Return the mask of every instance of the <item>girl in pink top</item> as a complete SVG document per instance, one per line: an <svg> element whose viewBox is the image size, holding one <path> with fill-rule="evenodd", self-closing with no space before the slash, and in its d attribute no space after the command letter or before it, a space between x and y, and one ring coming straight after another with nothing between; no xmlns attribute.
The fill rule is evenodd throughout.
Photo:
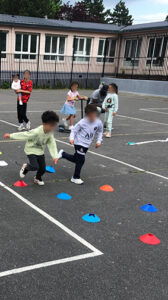
<svg viewBox="0 0 168 300"><path fill-rule="evenodd" d="M87 97L80 96L79 92L78 91L78 86L79 86L78 82L73 82L70 87L70 89L68 93L67 94L67 98L65 103L61 110L61 113L68 116L67 118L63 118L64 125L67 126L68 126L67 120L68 122L69 120L70 124L69 129L71 130L73 127L73 119L75 118L76 112L75 105L75 101L79 100L80 99L86 99L87 101Z"/></svg>

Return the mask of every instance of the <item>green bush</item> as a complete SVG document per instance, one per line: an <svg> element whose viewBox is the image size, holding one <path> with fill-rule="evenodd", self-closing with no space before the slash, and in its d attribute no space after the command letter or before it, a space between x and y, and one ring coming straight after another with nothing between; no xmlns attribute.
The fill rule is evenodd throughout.
<svg viewBox="0 0 168 300"><path fill-rule="evenodd" d="M4 81L1 86L2 89L9 89L10 87L10 83L6 81Z"/></svg>

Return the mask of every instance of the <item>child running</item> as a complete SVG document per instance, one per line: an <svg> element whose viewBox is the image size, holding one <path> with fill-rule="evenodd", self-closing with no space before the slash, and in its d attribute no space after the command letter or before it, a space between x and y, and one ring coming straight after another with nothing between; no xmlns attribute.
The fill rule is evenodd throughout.
<svg viewBox="0 0 168 300"><path fill-rule="evenodd" d="M63 118L64 125L67 127L68 125L67 121L71 122L70 123L69 129L70 131L73 127L73 119L75 118L76 112L75 105L75 101L80 100L78 99L83 99L87 100L88 98L89 97L80 96L79 91L78 93L78 89L79 85L78 82L72 82L69 92L68 92L66 101L64 105L61 110L61 113L65 115L70 115L66 118Z"/></svg>
<svg viewBox="0 0 168 300"><path fill-rule="evenodd" d="M45 111L42 116L42 125L30 131L17 133L7 134L4 135L4 138L9 138L22 141L26 141L25 152L29 160L29 163L23 165L20 171L20 178L24 178L26 174L30 171L38 171L34 179L34 183L40 185L44 185L44 180L43 182L42 177L46 170L45 158L44 154L45 146L47 145L54 162L56 164L58 160L58 155L57 148L53 133L59 120L59 118L54 111Z"/></svg>
<svg viewBox="0 0 168 300"><path fill-rule="evenodd" d="M19 105L23 105L22 99L22 95L21 93L17 93L17 91L21 89L21 83L19 77L19 75L17 74L15 75L13 75L13 80L11 88L14 90L17 95L18 101L19 101Z"/></svg>
<svg viewBox="0 0 168 300"><path fill-rule="evenodd" d="M84 183L84 182L80 177L81 170L83 165L84 165L85 159L85 155L94 138L95 134L97 134L98 135L96 145L95 147L98 148L101 146L103 131L103 125L101 121L98 117L98 115L97 107L91 104L86 106L85 111L85 117L77 123L71 131L70 138L70 144L72 145L74 144L75 151L74 155L69 154L65 152L63 151L65 150L60 150L58 157L60 160L60 158L64 158L71 162L75 163L75 171L73 177L71 178L71 182L79 185Z"/></svg>
<svg viewBox="0 0 168 300"><path fill-rule="evenodd" d="M118 110L118 86L114 83L113 83L109 85L109 91L102 105L102 109L105 111L104 124L106 127L106 131L104 134L106 138L110 138L111 136L112 126L113 118L116 114Z"/></svg>
<svg viewBox="0 0 168 300"><path fill-rule="evenodd" d="M31 74L29 70L26 70L24 73L24 79L22 79L20 83L21 85L21 89L16 90L16 94L21 93L22 97L21 99L22 101L21 105L19 100L18 102L17 100L17 109L19 125L18 130L21 131L25 129L23 122L27 123L26 124L26 129L29 130L30 130L31 123L30 122L26 115L27 109L27 104L31 95L32 89L32 81L30 80L30 76Z"/></svg>

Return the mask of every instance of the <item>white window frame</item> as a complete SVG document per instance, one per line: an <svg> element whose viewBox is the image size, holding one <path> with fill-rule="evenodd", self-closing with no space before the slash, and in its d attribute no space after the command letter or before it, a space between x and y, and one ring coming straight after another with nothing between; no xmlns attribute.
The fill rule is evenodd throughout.
<svg viewBox="0 0 168 300"><path fill-rule="evenodd" d="M83 46L85 53L75 53L75 49L73 49L74 53L74 58L78 57L81 58L79 57L84 58L88 58L88 60L84 61L86 60L82 60L82 61L74 59L74 62L77 63L88 63L90 61L92 50L92 42L93 38L92 37L76 36L73 38L78 40L77 51L79 51L80 40L84 40L84 46ZM86 55L85 52L86 54L86 47L87 39L90 39L91 40L90 55Z"/></svg>
<svg viewBox="0 0 168 300"><path fill-rule="evenodd" d="M36 61L37 59L38 52L39 46L39 34L35 33L19 32L15 32L15 47L14 58L16 54L17 55L20 55L20 58L15 58L15 60L22 60L29 61L27 60ZM36 35L37 36L36 43L36 52L30 52L31 44L31 37L32 35ZM28 51L22 51L23 45L23 35L28 35ZM19 34L21 35L21 51L16 51L16 35ZM22 58L22 55L28 55L28 58ZM35 59L30 58L31 55L34 55L35 57Z"/></svg>
<svg viewBox="0 0 168 300"><path fill-rule="evenodd" d="M5 51L1 51L2 57L3 60L6 60L7 59L7 55L8 43L8 32L7 31L3 31L1 32L6 34L6 50ZM3 56L4 54L5 56L4 58Z"/></svg>
<svg viewBox="0 0 168 300"><path fill-rule="evenodd" d="M117 39L113 38L109 38L109 44L108 53L106 55L106 63L113 64L115 63L115 59L117 44ZM99 55L97 50L97 61L99 63L103 63L104 55L105 47L106 43L106 39L104 38L100 38L99 41L100 44L100 41L104 41L103 46L102 55ZM110 56L110 53L112 41L116 40L114 41L116 41L115 51L114 56ZM114 59L114 61L109 61L110 59ZM98 45L98 51L99 49L99 43ZM102 61L98 61L100 59L102 59Z"/></svg>
<svg viewBox="0 0 168 300"><path fill-rule="evenodd" d="M136 57L137 52L138 48L138 43L140 39L141 41L141 45L142 43L142 38L138 38L134 37L136 38L131 38L125 39L124 51L123 66L123 67L130 68L138 68L139 64L140 56L138 57ZM127 41L131 41L130 50L129 48L129 53L128 57L125 57L125 55L126 45ZM135 56L133 57L131 57L132 43L134 41L136 40L136 45ZM127 65L126 62L130 62L130 65ZM135 60L137 63L137 65L135 65ZM141 52L141 47L140 50ZM133 61L133 65L132 63Z"/></svg>
<svg viewBox="0 0 168 300"><path fill-rule="evenodd" d="M165 36L158 36L154 37L149 37L148 40L148 44L146 58L146 67L163 68L164 66L164 62L163 65L159 65L153 64L153 61L156 61L160 56L161 58L161 54L163 49L164 39L167 37ZM159 56L158 57L154 57L155 48L156 44L156 40L159 39L157 38L162 39L160 50ZM149 46L150 44L150 40L151 40L154 39L154 44L153 48L152 55L151 57L148 57ZM149 64L147 64L148 59L149 60L151 60L151 63ZM167 47L166 48L167 50Z"/></svg>
<svg viewBox="0 0 168 300"><path fill-rule="evenodd" d="M66 45L66 36L60 36L47 34L45 35L44 56L44 61L47 62L53 62L57 61L60 62L60 63L65 61ZM59 54L60 38L65 38L64 53L65 54ZM51 37L50 50L50 52L46 52L45 50L46 46L46 38L47 36ZM57 46L56 53L51 52L52 49L53 37L56 37L57 39ZM50 58L49 60L45 59L45 56L49 56ZM53 57L56 56L56 60L52 60L51 57ZM59 59L59 57L63 57L65 59L61 60Z"/></svg>

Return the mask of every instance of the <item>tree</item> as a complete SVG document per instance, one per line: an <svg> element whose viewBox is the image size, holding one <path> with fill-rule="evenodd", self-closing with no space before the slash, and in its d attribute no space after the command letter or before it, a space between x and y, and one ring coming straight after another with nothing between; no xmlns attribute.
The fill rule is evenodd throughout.
<svg viewBox="0 0 168 300"><path fill-rule="evenodd" d="M54 18L56 11L60 9L61 4L61 0L21 0L20 5L18 1L19 0L0 0L0 13L5 14L15 15L19 15L37 17L45 17L46 15L50 18Z"/></svg>
<svg viewBox="0 0 168 300"><path fill-rule="evenodd" d="M165 20L168 21L168 15L167 15Z"/></svg>
<svg viewBox="0 0 168 300"><path fill-rule="evenodd" d="M124 1L120 0L118 4L115 7L113 11L110 15L110 18L108 18L109 23L120 25L126 26L131 25L132 25L133 21L132 15L129 15L129 10L126 6Z"/></svg>
<svg viewBox="0 0 168 300"><path fill-rule="evenodd" d="M59 12L56 14L56 18L64 19L65 20L76 21L91 22L104 23L106 22L106 18L109 11L105 11L104 5L103 4L103 0L84 0L80 2L76 2L74 3L76 4L72 5L68 2L62 5Z"/></svg>

